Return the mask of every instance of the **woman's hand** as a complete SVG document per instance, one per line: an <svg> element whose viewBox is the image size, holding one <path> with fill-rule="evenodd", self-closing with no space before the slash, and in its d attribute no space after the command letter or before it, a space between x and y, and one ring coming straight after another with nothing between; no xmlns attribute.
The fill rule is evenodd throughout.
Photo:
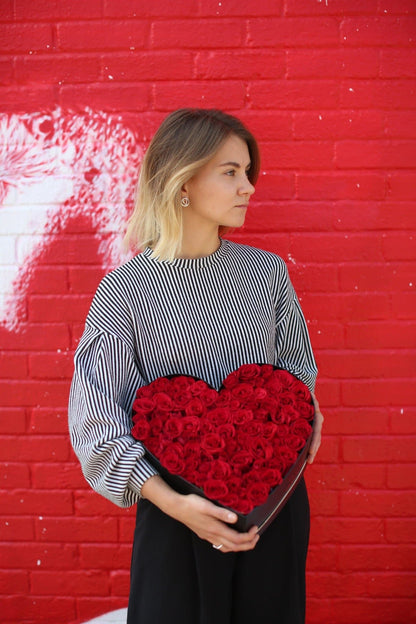
<svg viewBox="0 0 416 624"><path fill-rule="evenodd" d="M237 521L237 515L233 512L218 506L206 499L195 494L181 495L174 491L160 476L156 475L148 479L142 487L141 495L160 508L163 512L184 524L201 538L218 547L221 545L221 552L242 551L250 550L254 548L259 538L257 527L253 526L247 533L241 533L230 527L225 523L233 523Z"/></svg>
<svg viewBox="0 0 416 624"><path fill-rule="evenodd" d="M321 443L321 434L324 418L320 410L319 404L314 393L311 393L312 398L315 409L315 415L314 428L310 447L307 461L309 464L313 463L314 459L319 448Z"/></svg>

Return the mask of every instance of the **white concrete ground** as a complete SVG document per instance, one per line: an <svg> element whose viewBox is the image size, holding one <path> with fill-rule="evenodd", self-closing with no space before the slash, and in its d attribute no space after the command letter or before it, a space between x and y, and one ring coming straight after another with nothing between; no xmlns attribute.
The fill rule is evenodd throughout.
<svg viewBox="0 0 416 624"><path fill-rule="evenodd" d="M88 621L83 624L125 624L127 615L127 609L121 609L119 610L113 611Z"/></svg>

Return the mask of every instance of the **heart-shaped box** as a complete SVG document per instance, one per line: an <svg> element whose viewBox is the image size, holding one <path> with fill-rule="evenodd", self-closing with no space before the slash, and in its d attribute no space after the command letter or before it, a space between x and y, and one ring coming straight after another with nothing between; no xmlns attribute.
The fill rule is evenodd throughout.
<svg viewBox="0 0 416 624"><path fill-rule="evenodd" d="M147 445L146 456L169 485L182 494L194 493L232 510L238 515L237 523L230 525L243 533L255 524L261 533L267 528L289 499L300 480L307 463L308 452L312 437L312 427L304 423L313 418L313 409L310 393L306 386L291 374L270 365L251 364L242 366L227 376L218 392L206 383L193 377L181 375L171 375L156 380L147 386L138 390L133 407L134 413L132 435ZM247 513L242 513L241 508L247 500L234 500L235 508L226 502L231 499L207 495L203 488L209 489L201 465L202 461L211 468L219 457L232 464L234 459L232 479L243 473L246 480L256 472L257 483L263 491L260 504L250 504ZM218 425L218 418L225 416L232 422L235 438L249 445L243 450L243 469L238 463L237 456L232 450L242 450L233 440L231 448L209 450L208 455L204 442L226 445L215 432L230 432ZM278 459L269 453L279 454L282 444L287 452L286 441L295 444L296 454L291 448L277 483L266 479L266 474ZM188 450L188 444L193 444L192 452L199 451L197 473L184 469L183 460ZM197 422L199 438L184 427L192 422L195 426L194 409L205 409L204 413ZM296 421L300 422L301 437L293 440L293 433L299 431ZM205 401L195 401L193 393L200 393ZM167 454L174 453L169 462L164 454L167 448ZM195 484L184 477L193 474ZM187 456L189 460L195 464L195 456ZM224 482L214 481L222 486L228 481L224 476ZM252 453L249 458L244 457L244 451ZM247 417L251 418L252 422L241 422ZM283 440L278 437L283 433L287 436ZM208 435L203 428L204 423L208 428ZM178 466L175 459L179 450ZM260 482L264 474L265 482ZM261 467L263 472L255 469Z"/></svg>

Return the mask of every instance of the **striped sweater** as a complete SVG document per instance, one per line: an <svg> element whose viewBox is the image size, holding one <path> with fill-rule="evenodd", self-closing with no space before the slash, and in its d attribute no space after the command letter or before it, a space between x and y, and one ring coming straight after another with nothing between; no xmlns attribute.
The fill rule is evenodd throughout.
<svg viewBox="0 0 416 624"><path fill-rule="evenodd" d="M81 464L85 478L95 490L121 507L130 506L138 501L142 484L156 472L144 457L144 447L131 436L131 406L137 389L161 376L178 373L197 376L218 389L226 376L244 363L270 363L286 369L300 378L313 390L317 371L304 319L283 260L275 254L222 239L219 249L209 256L195 259L156 260L149 248L106 276L99 285L87 317L85 329L75 354L75 370L71 388L69 406L69 425L72 444Z"/></svg>

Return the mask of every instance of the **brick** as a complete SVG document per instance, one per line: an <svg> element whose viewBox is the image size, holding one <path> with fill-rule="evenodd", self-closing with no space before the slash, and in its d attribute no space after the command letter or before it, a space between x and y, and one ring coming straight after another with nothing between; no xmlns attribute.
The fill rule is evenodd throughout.
<svg viewBox="0 0 416 624"><path fill-rule="evenodd" d="M337 546L326 544L317 546L312 544L309 549L308 560L308 570L312 571L319 570L334 570L337 566Z"/></svg>
<svg viewBox="0 0 416 624"><path fill-rule="evenodd" d="M30 276L27 293L30 294L63 294L68 292L68 268L50 265L48 266L40 266L38 265L33 267Z"/></svg>
<svg viewBox="0 0 416 624"><path fill-rule="evenodd" d="M52 571L36 571L31 574L31 585L32 593L38 596L46 595L51 596L60 596L64 595L79 596L106 596L109 592L109 578L107 572L91 571L66 571L59 574Z"/></svg>
<svg viewBox="0 0 416 624"><path fill-rule="evenodd" d="M29 366L32 379L71 379L73 372L73 360L72 353L65 352L52 354L44 353L38 353L29 355Z"/></svg>
<svg viewBox="0 0 416 624"><path fill-rule="evenodd" d="M411 0L401 0L397 3L390 0L379 0L379 12L383 14L397 14L404 15L409 14L416 13L416 8L414 2Z"/></svg>
<svg viewBox="0 0 416 624"><path fill-rule="evenodd" d="M59 544L44 544L28 542L26 543L4 543L0 545L0 557L3 568L32 570L40 568L44 569L61 570L76 569L78 561L78 549L77 545Z"/></svg>
<svg viewBox="0 0 416 624"><path fill-rule="evenodd" d="M147 84L123 84L123 85L111 83L107 84L100 83L94 84L93 83L83 86L74 85L62 86L60 89L60 104L65 107L70 108L76 106L80 108L85 108L90 107L105 111L134 110L144 110L148 108L150 99L150 92ZM75 264L76 260L71 260L71 264Z"/></svg>
<svg viewBox="0 0 416 624"><path fill-rule="evenodd" d="M414 604L414 600L379 598L370 598L367 596L360 598L348 598L325 600L325 598L316 599L312 598L310 602L312 610L316 613L316 617L309 624L319 624L322 622L337 622L337 624L376 624L380 624L380 614L382 614L383 624L397 624L397 622L407 622L416 616L416 610Z"/></svg>
<svg viewBox="0 0 416 624"><path fill-rule="evenodd" d="M416 51L403 48L401 49L396 49L382 50L381 54L380 75L383 78L393 78L416 77Z"/></svg>
<svg viewBox="0 0 416 624"><path fill-rule="evenodd" d="M389 431L389 413L385 407L355 407L337 407L331 410L330 417L325 419L325 432L330 435L335 435L350 434L354 435L359 434L374 434L375 431ZM320 362L321 353L318 358Z"/></svg>
<svg viewBox="0 0 416 624"><path fill-rule="evenodd" d="M332 231L334 218L332 204L323 201L314 203L298 201L275 201L272 203L265 203L257 207L255 211L248 211L244 228L248 234L255 232L264 232L264 223L267 222L269 231L283 232L306 231Z"/></svg>
<svg viewBox="0 0 416 624"><path fill-rule="evenodd" d="M37 540L44 542L77 542L85 542L89 543L94 542L104 543L111 542L117 542L118 538L117 518L104 518L100 517L90 518L72 518L50 518L36 519L36 532Z"/></svg>
<svg viewBox="0 0 416 624"><path fill-rule="evenodd" d="M129 595L130 581L130 576L129 572L125 571L126 572L115 572L111 573L110 578L110 591L111 595L124 597Z"/></svg>
<svg viewBox="0 0 416 624"><path fill-rule="evenodd" d="M324 380L318 378L316 389L316 393L319 399L322 409L325 410L334 406L339 405L340 397L340 386L339 382L335 382L331 380ZM335 451L337 441L333 439L333 446ZM335 455L335 452L332 454Z"/></svg>
<svg viewBox="0 0 416 624"><path fill-rule="evenodd" d="M112 50L128 50L132 48L142 48L147 45L148 33L148 25L143 21L130 20L123 21L104 20L90 22L86 21L62 23L57 24L57 45L60 50L70 50L68 51L83 50L105 51Z"/></svg>
<svg viewBox="0 0 416 624"><path fill-rule="evenodd" d="M187 95L187 106L194 107L215 107L225 109L233 102L233 108L239 108L243 106L245 101L246 96L244 84L240 81L195 81L191 82L181 83L180 90L177 83L159 82L154 85L154 108L157 110L163 110L170 111L175 108L183 107L183 92L185 91Z"/></svg>
<svg viewBox="0 0 416 624"><path fill-rule="evenodd" d="M230 240L244 244L249 244L277 254L281 256L286 256L289 250L289 244L287 236L284 235L274 234L263 236L250 235L249 239L242 237L244 236L238 237L234 232Z"/></svg>
<svg viewBox="0 0 416 624"><path fill-rule="evenodd" d="M323 289L326 290L337 290L338 284L337 268L333 265L328 264L314 265L309 265L306 271L304 266L291 264L289 267L289 271L292 277L295 287L298 292L305 292L309 290L316 292L318 292ZM337 334L337 326L335 325L331 326L331 328ZM325 289L323 285L323 280L325 280ZM323 326L320 333L323 335ZM319 273L321 276L321 281L319 278Z"/></svg>
<svg viewBox="0 0 416 624"><path fill-rule="evenodd" d="M403 138L407 139L416 137L416 111L389 111L385 113L385 126L384 130L387 137L398 138Z"/></svg>
<svg viewBox="0 0 416 624"><path fill-rule="evenodd" d="M381 252L383 238L374 234L359 234L323 233L315 234L301 233L291 236L290 249L291 256L295 262L302 262L306 263L315 262L343 262L356 261L372 262L383 261L383 256ZM320 179L320 174L317 174L317 178Z"/></svg>
<svg viewBox="0 0 416 624"><path fill-rule="evenodd" d="M405 351L401 350L395 353L390 351L384 351L379 350L371 352L341 351L320 351L319 358L319 365L320 373L325 376L330 378L341 379L356 378L358 379L367 377L378 378L382 378L386 376L386 363L388 363L388 375L391 377L407 377L415 364L416 351Z"/></svg>
<svg viewBox="0 0 416 624"><path fill-rule="evenodd" d="M65 295L59 297L46 295L33 295L29 297L28 306L29 304L29 322L37 322L72 321L79 321L85 318L88 312L91 303L91 299L90 295L83 296L75 294ZM61 358L66 356L64 353Z"/></svg>
<svg viewBox="0 0 416 624"><path fill-rule="evenodd" d="M273 47L282 46L300 48L298 47L324 46L337 44L339 39L339 27L338 20L334 18L294 17L283 17L285 18L253 19L249 20L248 25L248 45L254 47Z"/></svg>
<svg viewBox="0 0 416 624"><path fill-rule="evenodd" d="M257 138L262 145L264 141L283 140L292 138L292 113L286 111L276 110L243 110L239 115L240 118L248 127Z"/></svg>
<svg viewBox="0 0 416 624"><path fill-rule="evenodd" d="M47 436L29 439L24 436L3 436L0 439L0 454L2 461L6 461L15 462L17 456L20 461L64 461L68 458L69 448L69 440L63 437L53 436Z"/></svg>
<svg viewBox="0 0 416 624"><path fill-rule="evenodd" d="M387 484L390 489L402 489L415 490L415 481L414 476L416 473L416 463L412 464L387 466ZM416 442L416 435L414 438Z"/></svg>
<svg viewBox="0 0 416 624"><path fill-rule="evenodd" d="M151 0L142 0L138 3L132 3L131 0L118 0L116 3L112 0L104 0L104 17L123 17L134 18L157 17L171 17L173 13L171 5L163 3L155 3ZM197 13L198 9L198 4L197 0L179 0L175 6L174 15L188 17Z"/></svg>
<svg viewBox="0 0 416 624"><path fill-rule="evenodd" d="M0 20L1 21L10 21L14 19L14 4L13 0L4 0L1 5Z"/></svg>
<svg viewBox="0 0 416 624"><path fill-rule="evenodd" d="M362 167L371 168L405 168L409 167L409 163L415 162L416 156L416 141L341 141L336 144L335 151L335 161L340 168L352 168L354 169Z"/></svg>
<svg viewBox="0 0 416 624"><path fill-rule="evenodd" d="M368 592L370 596L380 597L383 598L387 596L391 598L414 598L415 594L416 578L414 571L407 573L397 573L393 574L389 573L382 573L371 575L368 585Z"/></svg>
<svg viewBox="0 0 416 624"><path fill-rule="evenodd" d="M193 76L193 54L189 52L176 51L162 52L142 52L130 51L130 54L120 54L114 53L110 55L101 55L102 72L104 79L110 76L115 82L126 81L130 82L150 80L154 81L161 80L190 80Z"/></svg>
<svg viewBox="0 0 416 624"><path fill-rule="evenodd" d="M52 47L52 27L47 24L0 24L0 38L2 42L2 52L23 53L30 54L34 52L41 51L45 52Z"/></svg>
<svg viewBox="0 0 416 624"><path fill-rule="evenodd" d="M9 85L12 83L14 74L14 68L13 57L9 58L11 59L5 58L0 59L0 85Z"/></svg>
<svg viewBox="0 0 416 624"><path fill-rule="evenodd" d="M398 319L415 319L416 301L416 292L410 292L408 293L397 293L393 299L392 305L393 309L393 316Z"/></svg>
<svg viewBox="0 0 416 624"><path fill-rule="evenodd" d="M92 301L92 294L95 293L99 283L104 276L104 272L101 267L81 266L77 267L69 267L68 271L69 279L69 288L70 292L75 293L79 295L84 294L89 294Z"/></svg>
<svg viewBox="0 0 416 624"><path fill-rule="evenodd" d="M332 464L338 461L339 457L339 440L334 436L329 436L325 435L320 448L319 449L316 459L312 465L311 469L312 471L317 464ZM318 398L321 403L321 394L318 394Z"/></svg>
<svg viewBox="0 0 416 624"><path fill-rule="evenodd" d="M261 202L268 199L276 199L280 200L285 199L293 199L295 195L295 176L291 173L283 173L279 174L273 173L266 173L268 174L262 175L256 187L256 202L262 203Z"/></svg>
<svg viewBox="0 0 416 624"><path fill-rule="evenodd" d="M309 498L311 509L313 514L318 514L321 516L333 516L338 514L339 510L339 496L338 492L325 491L321 489L322 490L309 490Z"/></svg>
<svg viewBox="0 0 416 624"><path fill-rule="evenodd" d="M73 55L37 55L35 56L17 58L15 68L16 80L20 83L25 83L60 82L70 83L91 82L98 80L100 75L100 64L98 58L82 56L77 58Z"/></svg>
<svg viewBox="0 0 416 624"><path fill-rule="evenodd" d="M365 516L370 517L376 515L379 517L389 517L409 515L414 515L414 511L416 506L413 502L416 497L410 498L408 492L380 491L381 492L355 491L345 491L340 493L340 511L341 515L352 516Z"/></svg>
<svg viewBox="0 0 416 624"><path fill-rule="evenodd" d="M416 397L416 388L410 380L394 379L381 379L379 380L371 380L370 385L368 380L358 381L346 381L342 383L342 388L341 392L343 399L345 405L361 405L365 406L372 405L396 405L401 406L414 405Z"/></svg>
<svg viewBox="0 0 416 624"><path fill-rule="evenodd" d="M405 200L410 199L416 199L416 173L408 173L396 172L388 176L388 195L389 199Z"/></svg>
<svg viewBox="0 0 416 624"><path fill-rule="evenodd" d="M347 575L331 572L321 572L313 574L308 584L308 595L313 596L322 596L322 587L325 587L325 596L331 598L347 595L352 598L366 594L366 588L368 581L368 575L361 574Z"/></svg>
<svg viewBox="0 0 416 624"><path fill-rule="evenodd" d="M414 461L414 450L415 438L404 436L385 436L375 435L373 436L345 437L342 441L342 456L345 462L405 462Z"/></svg>
<svg viewBox="0 0 416 624"><path fill-rule="evenodd" d="M372 293L371 298L365 294L353 293L312 293L308 292L303 294L302 299L302 308L306 316L313 319L325 320L330 320L361 321L364 317L368 320L381 319L385 319L391 316L391 306L388 294L376 293Z"/></svg>
<svg viewBox="0 0 416 624"><path fill-rule="evenodd" d="M83 476L79 463L67 463L55 464L52 466L48 463L32 464L31 469L33 484L34 489L56 489L69 490L73 489L90 488ZM47 539L51 539L49 535Z"/></svg>
<svg viewBox="0 0 416 624"><path fill-rule="evenodd" d="M28 375L27 357L25 354L9 352L0 353L0 377L8 379L24 379Z"/></svg>
<svg viewBox="0 0 416 624"><path fill-rule="evenodd" d="M2 333L2 347L4 350L25 351L62 348L63 349L69 347L69 334L67 326L62 324L40 324L35 325L20 324L19 328L20 332L6 332Z"/></svg>
<svg viewBox="0 0 416 624"><path fill-rule="evenodd" d="M15 0L15 15L17 20L22 20L27 21L31 20L36 21L46 21L59 19L90 18L97 18L101 17L101 0L90 0L87 5L83 0L73 0L69 3L63 2L59 0L37 0L35 5L29 0Z"/></svg>
<svg viewBox="0 0 416 624"><path fill-rule="evenodd" d="M344 346L344 334L342 325L338 323L319 322L319 325L313 321L308 328L312 342L315 349L325 349ZM304 284L305 288L308 285ZM297 283L300 280L296 280Z"/></svg>
<svg viewBox="0 0 416 624"><path fill-rule="evenodd" d="M26 415L24 409L16 408L0 408L0 433L11 434L15 434L24 433L26 429Z"/></svg>
<svg viewBox="0 0 416 624"><path fill-rule="evenodd" d="M390 419L390 431L395 434L416 434L416 408L412 407L408 407L404 408L399 408L391 409L389 413Z"/></svg>
<svg viewBox="0 0 416 624"><path fill-rule="evenodd" d="M345 45L352 46L412 46L414 39L411 35L415 33L416 20L412 17L397 17L383 16L370 19L366 17L361 17L347 18L342 21L340 27L341 40Z"/></svg>
<svg viewBox="0 0 416 624"><path fill-rule="evenodd" d="M416 88L415 81L410 79L402 80L371 80L371 81L348 79L345 83L340 85L340 102L341 108L366 108L374 108L387 110L392 109L411 109L415 98Z"/></svg>
<svg viewBox="0 0 416 624"><path fill-rule="evenodd" d="M98 516L103 515L107 517L118 516L123 516L125 513L125 509L117 506L103 497L90 490L78 490L74 492L75 506L76 515L83 517L88 516Z"/></svg>
<svg viewBox="0 0 416 624"><path fill-rule="evenodd" d="M333 144L327 141L307 141L285 142L280 142L266 143L262 149L262 153L265 163L273 163L273 166L279 169L302 169L311 170L329 169L333 168L334 148Z"/></svg>
<svg viewBox="0 0 416 624"><path fill-rule="evenodd" d="M395 545L357 546L349 546L340 545L339 562L340 568L346 572L363 571L361 570L375 571L408 570L413 571L413 563L416 552L416 546L408 549L404 546Z"/></svg>
<svg viewBox="0 0 416 624"><path fill-rule="evenodd" d="M199 4L199 12L201 15L230 16L240 16L245 18L251 16L265 15L274 16L281 14L283 6L283 0L264 0L260 3L253 3L245 4L238 1L240 0L230 0L225 3L214 0L204 0L204 2Z"/></svg>
<svg viewBox="0 0 416 624"><path fill-rule="evenodd" d="M339 15L355 15L366 14L373 15L377 10L378 4L376 0L368 0L364 3L359 0L339 0L335 3L327 2L324 0L316 2L310 2L310 0L285 0L285 7L284 11L285 15Z"/></svg>
<svg viewBox="0 0 416 624"><path fill-rule="evenodd" d="M339 86L336 81L324 80L268 80L266 81L250 81L248 88L248 99L252 108L265 110L270 109L282 109L305 110L327 108L337 108L339 100Z"/></svg>
<svg viewBox="0 0 416 624"><path fill-rule="evenodd" d="M386 184L384 176L379 174L368 174L359 172L353 174L347 173L330 175L317 173L310 175L305 175L301 174L297 176L297 193L299 198L303 200L330 199L345 199L347 198L356 200L375 199L384 199L386 192Z"/></svg>
<svg viewBox="0 0 416 624"><path fill-rule="evenodd" d="M375 348L410 348L414 347L415 340L412 334L414 330L413 323L405 322L392 322L374 321L371 323L350 323L346 328L346 348L370 349Z"/></svg>
<svg viewBox="0 0 416 624"><path fill-rule="evenodd" d="M333 224L334 228L342 231L347 230L387 230L391 229L400 230L408 230L416 224L416 212L414 209L414 202L390 202L386 201L381 203L366 201L366 210L358 203L347 202L339 201L336 206Z"/></svg>
<svg viewBox="0 0 416 624"><path fill-rule="evenodd" d="M201 79L212 79L219 80L228 78L233 79L246 79L248 75L252 79L263 79L284 77L286 70L286 58L284 52L263 52L246 49L248 50L234 52L231 57L229 52L216 51L214 52L201 52L197 54L195 61L195 66L196 78Z"/></svg>
<svg viewBox="0 0 416 624"><path fill-rule="evenodd" d="M156 49L169 48L177 49L180 48L184 49L195 48L199 50L206 48L240 48L243 44L245 31L244 22L240 20L219 19L202 19L177 20L171 20L156 21L152 24L151 39L151 47Z"/></svg>
<svg viewBox="0 0 416 624"><path fill-rule="evenodd" d="M414 267L411 262L406 263L402 262L384 262L384 264L379 263L369 264L369 263L341 265L339 269L339 282L341 290L345 291L352 290L360 292L385 291L387 290L391 292L402 291L408 291L413 288L414 278Z"/></svg>
<svg viewBox="0 0 416 624"><path fill-rule="evenodd" d="M365 111L361 110L345 111L339 110L335 111L327 110L322 110L318 112L312 111L295 111L293 116L294 118L294 137L302 139L319 139L317 140L347 138L352 139L369 138L373 139L380 138L384 138L384 126L385 124L383 112L378 110Z"/></svg>
<svg viewBox="0 0 416 624"><path fill-rule="evenodd" d="M119 525L119 534L121 543L126 543L131 546L133 539L136 521L136 508L132 506L127 512L126 517L122 517L118 519Z"/></svg>
<svg viewBox="0 0 416 624"><path fill-rule="evenodd" d="M311 537L314 544L334 544L339 542L342 535L342 543L361 544L369 544L382 542L384 537L384 521L378 518L341 518L321 517L319 516L314 518L311 527L312 532Z"/></svg>
<svg viewBox="0 0 416 624"><path fill-rule="evenodd" d="M385 532L387 541L394 543L413 543L416 539L416 518L387 518L385 521Z"/></svg>
<svg viewBox="0 0 416 624"><path fill-rule="evenodd" d="M31 488L31 481L30 477L29 466L25 463L10 462L10 463L2 462L2 470L0 478L0 489L28 488Z"/></svg>
<svg viewBox="0 0 416 624"><path fill-rule="evenodd" d="M2 542L29 541L33 540L34 536L34 524L32 518L9 517L7 516L1 519L0 524L0 539Z"/></svg>
<svg viewBox="0 0 416 624"><path fill-rule="evenodd" d="M312 470L308 471L307 476L308 486L323 488L326 490L345 490L353 487L371 489L385 489L386 485L386 467L383 463L377 464L354 464L327 465L321 464L314 465ZM324 426L324 444L325 438L328 434L327 427L328 418L326 418ZM344 533L342 533L344 539Z"/></svg>
<svg viewBox="0 0 416 624"><path fill-rule="evenodd" d="M48 401L52 405L62 405L67 403L68 382L51 381L53 382L28 380L24 381L8 381L0 380L0 393L4 397L3 402L4 406L18 407L19 406L31 406L34 404Z"/></svg>
<svg viewBox="0 0 416 624"><path fill-rule="evenodd" d="M2 602L2 618L4 623L15 622L22 622L22 613L27 622L35 622L38 624L48 624L51 622L66 621L75 619L75 599L70 597L54 597L52 601L50 597L30 596L19 596L18 600L15 596L7 596Z"/></svg>
<svg viewBox="0 0 416 624"><path fill-rule="evenodd" d="M129 546L114 544L110 545L94 544L80 544L79 547L81 567L87 569L101 569L105 570L128 569L130 565L131 558L132 544L127 545ZM74 544L73 548L78 548Z"/></svg>
<svg viewBox="0 0 416 624"><path fill-rule="evenodd" d="M67 412L66 408L60 409L56 409L41 407L36 407L31 410L30 425L30 432L33 434L67 434L68 430L67 419Z"/></svg>
<svg viewBox="0 0 416 624"><path fill-rule="evenodd" d="M386 260L415 260L416 235L408 234L401 234L389 233L389 236L385 235L382 242L383 248L383 254ZM415 177L415 183L416 181L416 175Z"/></svg>
<svg viewBox="0 0 416 624"><path fill-rule="evenodd" d="M40 110L46 110L52 106L56 100L56 95L52 85L37 85L36 89L31 90L27 90L27 88L18 86L4 87L0 88L0 112L6 112L7 114L16 113L22 113L37 112Z"/></svg>
<svg viewBox="0 0 416 624"><path fill-rule="evenodd" d="M314 79L331 78L339 79L343 77L369 78L378 76L380 63L378 49L332 49L329 55L328 50L293 50L289 49L287 57L288 78L310 78Z"/></svg>
<svg viewBox="0 0 416 624"><path fill-rule="evenodd" d="M34 490L16 490L11 492L3 491L0 501L0 507L1 513L8 514L17 514L21 515L26 514L65 515L69 515L73 513L72 492Z"/></svg>
<svg viewBox="0 0 416 624"><path fill-rule="evenodd" d="M29 594L29 573L25 571L20 571L0 570L0 594L12 595L10 594L25 595Z"/></svg>

